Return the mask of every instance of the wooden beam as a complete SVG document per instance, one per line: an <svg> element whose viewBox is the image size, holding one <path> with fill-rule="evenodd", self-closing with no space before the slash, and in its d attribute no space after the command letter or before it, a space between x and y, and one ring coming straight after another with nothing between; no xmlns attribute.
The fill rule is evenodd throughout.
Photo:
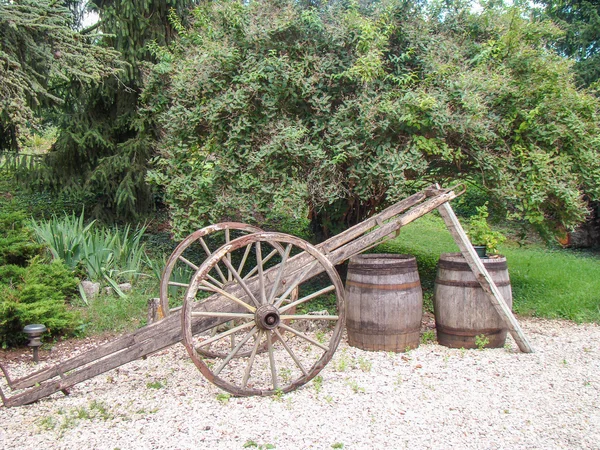
<svg viewBox="0 0 600 450"><path fill-rule="evenodd" d="M443 203L438 210L456 243L480 285L491 301L497 312L504 322L521 351L525 353L531 353L534 351L523 332L520 326L488 272L475 251L449 203Z"/></svg>

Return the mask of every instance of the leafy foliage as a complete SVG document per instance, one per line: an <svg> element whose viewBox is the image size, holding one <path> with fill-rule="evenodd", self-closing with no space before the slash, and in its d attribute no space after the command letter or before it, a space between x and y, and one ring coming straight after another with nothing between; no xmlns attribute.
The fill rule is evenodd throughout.
<svg viewBox="0 0 600 450"><path fill-rule="evenodd" d="M133 231L129 225L121 229L117 228L105 228L97 227L95 220L85 225L83 212L78 218L75 214L59 217L55 216L49 220L33 221L32 227L40 243L47 245L54 259L63 261L72 271L81 271L89 280L106 282L118 292L117 283L123 281L135 281L142 271L142 266L146 258L145 247L141 240L146 228L145 226Z"/></svg>
<svg viewBox="0 0 600 450"><path fill-rule="evenodd" d="M472 244L475 245L485 245L488 252L493 253L498 253L498 245L502 244L506 239L502 233L492 230L488 222L488 215L487 204L476 208L477 214L471 217L467 225L466 230Z"/></svg>
<svg viewBox="0 0 600 450"><path fill-rule="evenodd" d="M362 7L353 2L330 2L318 8L300 8L296 2L208 2L194 9L192 27L176 26L182 39L169 47L151 46L159 61L153 69L143 94L145 116L159 125L159 153L148 179L163 189L177 233L183 234L206 223L226 219L264 223L274 216L308 217L321 237L334 234L433 181L447 184L456 179L468 179L484 187L494 203L504 208L510 218L519 219L545 230L572 226L582 220L586 212L582 193L598 199L600 191L598 100L575 88L569 62L546 49L562 33L551 22L534 20L518 7L501 9L490 6L478 15L461 3L435 3L426 11L413 2L390 0Z"/></svg>

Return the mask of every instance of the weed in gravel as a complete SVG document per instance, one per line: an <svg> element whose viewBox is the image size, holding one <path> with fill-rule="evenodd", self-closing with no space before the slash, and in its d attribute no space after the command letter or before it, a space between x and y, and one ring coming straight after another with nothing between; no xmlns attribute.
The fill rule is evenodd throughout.
<svg viewBox="0 0 600 450"><path fill-rule="evenodd" d="M349 358L347 354L347 349L343 349L336 361L335 366L335 370L339 372L343 372L347 370L349 365Z"/></svg>
<svg viewBox="0 0 600 450"><path fill-rule="evenodd" d="M287 384L291 379L292 373L290 369L288 368L283 368L279 370L279 375L282 381Z"/></svg>
<svg viewBox="0 0 600 450"><path fill-rule="evenodd" d="M158 381L148 382L146 385L147 388L152 389L161 389L165 387L165 383L164 385L163 382L156 380Z"/></svg>
<svg viewBox="0 0 600 450"><path fill-rule="evenodd" d="M282 401L284 394L283 390L282 390L279 388L278 387L275 391L275 392L272 397L274 401Z"/></svg>
<svg viewBox="0 0 600 450"><path fill-rule="evenodd" d="M329 404L332 404L333 402L333 397L329 395L328 395L324 397L325 401Z"/></svg>
<svg viewBox="0 0 600 450"><path fill-rule="evenodd" d="M243 444L243 448L257 448L261 450L266 449L274 449L277 447L274 445L269 443L263 444L259 444L252 440L248 440Z"/></svg>
<svg viewBox="0 0 600 450"><path fill-rule="evenodd" d="M393 383L397 386L395 387L399 387L403 382L404 381L402 375L399 374L396 378L395 382Z"/></svg>
<svg viewBox="0 0 600 450"><path fill-rule="evenodd" d="M216 399L220 402L224 404L226 404L229 402L231 395L228 393L220 393L216 395Z"/></svg>
<svg viewBox="0 0 600 450"><path fill-rule="evenodd" d="M483 350L489 343L490 342L488 338L483 334L475 336L475 344L479 350Z"/></svg>
<svg viewBox="0 0 600 450"><path fill-rule="evenodd" d="M362 371L365 372L370 372L372 368L372 362L368 360L362 356L359 356L358 361L359 366Z"/></svg>
<svg viewBox="0 0 600 450"><path fill-rule="evenodd" d="M421 336L420 342L424 345L429 344L435 342L436 338L436 336L435 331L431 330L426 330Z"/></svg>
<svg viewBox="0 0 600 450"><path fill-rule="evenodd" d="M464 357L466 353L466 349L463 347L462 346L459 350L461 358L465 358Z"/></svg>
<svg viewBox="0 0 600 450"><path fill-rule="evenodd" d="M349 380L347 383L354 393L364 393L365 391L365 389L358 384L355 380Z"/></svg>
<svg viewBox="0 0 600 450"><path fill-rule="evenodd" d="M342 449L344 448L344 444L340 442L337 442L333 444L332 443L331 448L336 449Z"/></svg>
<svg viewBox="0 0 600 450"><path fill-rule="evenodd" d="M325 333L321 330L317 330L315 334L316 339L318 342L322 344L325 343L326 337Z"/></svg>
<svg viewBox="0 0 600 450"><path fill-rule="evenodd" d="M77 419L89 419L91 418L90 413L85 407L80 407L75 410L75 415Z"/></svg>
<svg viewBox="0 0 600 450"><path fill-rule="evenodd" d="M51 416L46 416L39 419L38 418L37 424L39 427L45 430L54 430L57 425L57 421L55 417Z"/></svg>
<svg viewBox="0 0 600 450"><path fill-rule="evenodd" d="M313 380L313 385L317 394L322 390L322 386L323 380L322 376L318 375Z"/></svg>
<svg viewBox="0 0 600 450"><path fill-rule="evenodd" d="M93 413L95 410L95 415L96 415L105 421L113 418L113 416L110 412L108 406L102 402L101 402L94 400L90 405L90 409L91 409Z"/></svg>

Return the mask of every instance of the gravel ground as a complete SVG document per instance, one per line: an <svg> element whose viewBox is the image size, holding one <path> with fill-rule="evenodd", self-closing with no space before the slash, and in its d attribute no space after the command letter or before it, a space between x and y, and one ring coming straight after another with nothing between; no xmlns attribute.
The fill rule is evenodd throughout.
<svg viewBox="0 0 600 450"><path fill-rule="evenodd" d="M407 354L375 353L348 347L344 338L332 360L321 373L322 383L311 382L294 392L278 397L231 398L203 379L180 344L75 386L69 398L58 394L28 406L0 409L0 449L228 449L245 448L310 449L434 448L439 449L519 449L600 448L600 326L591 324L580 325L561 321L522 319L521 324L536 352L532 354L520 353L511 339L503 349L474 350L450 349L434 344L423 345ZM9 367L14 374L31 372L31 364L12 360Z"/></svg>

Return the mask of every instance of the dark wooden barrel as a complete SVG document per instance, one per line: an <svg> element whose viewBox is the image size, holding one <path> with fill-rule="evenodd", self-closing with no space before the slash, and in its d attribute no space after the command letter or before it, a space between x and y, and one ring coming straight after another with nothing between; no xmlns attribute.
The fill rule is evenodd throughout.
<svg viewBox="0 0 600 450"><path fill-rule="evenodd" d="M357 255L350 259L347 275L346 286L347 314L346 323L349 345L366 350L403 352L408 348L418 348L422 315L422 291L415 258L409 255L377 254Z"/></svg>
<svg viewBox="0 0 600 450"><path fill-rule="evenodd" d="M507 328L478 282L463 256L459 253L445 253L440 256L434 290L434 310L438 343L445 346L455 348L477 348L476 336L484 335L489 342L485 347L493 348L502 347L505 343ZM482 258L481 260L509 306L512 307L512 293L507 266L506 257L497 257L493 258Z"/></svg>

